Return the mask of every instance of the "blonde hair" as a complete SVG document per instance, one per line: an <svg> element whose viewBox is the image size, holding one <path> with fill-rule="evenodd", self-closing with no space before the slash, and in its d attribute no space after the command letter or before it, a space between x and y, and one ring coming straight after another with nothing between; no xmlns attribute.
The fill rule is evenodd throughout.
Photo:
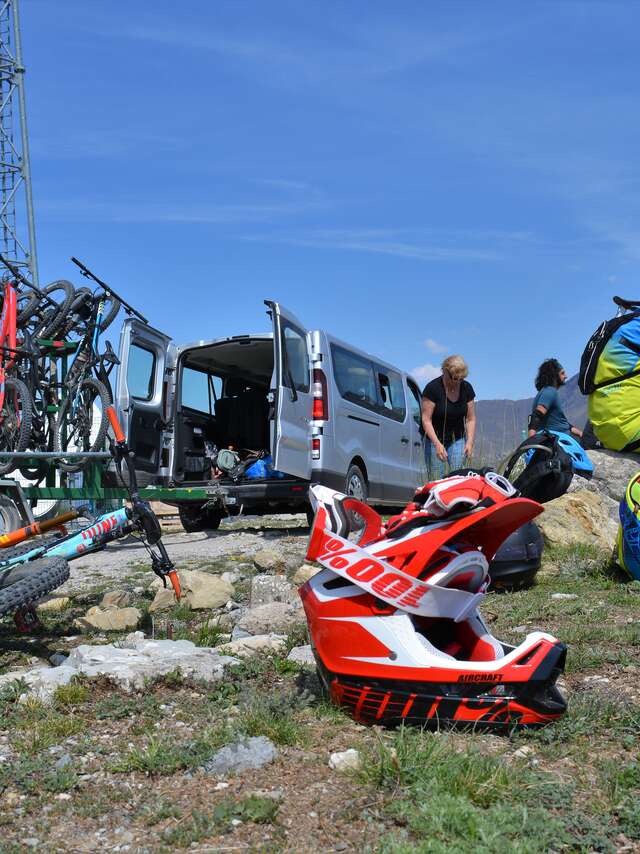
<svg viewBox="0 0 640 854"><path fill-rule="evenodd" d="M451 355L444 359L441 366L443 373L447 373L453 381L460 381L467 377L469 371L466 363L462 356L455 354L457 355Z"/></svg>

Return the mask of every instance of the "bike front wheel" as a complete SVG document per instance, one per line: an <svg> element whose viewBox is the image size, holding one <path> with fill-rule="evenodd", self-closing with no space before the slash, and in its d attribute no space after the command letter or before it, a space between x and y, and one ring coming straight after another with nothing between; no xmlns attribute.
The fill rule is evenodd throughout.
<svg viewBox="0 0 640 854"><path fill-rule="evenodd" d="M17 611L20 608L34 603L61 585L69 578L70 570L67 561L59 557L39 559L0 570L0 616Z"/></svg>
<svg viewBox="0 0 640 854"><path fill-rule="evenodd" d="M33 404L31 395L27 386L22 380L15 378L5 378L4 400L0 413L0 451L19 452L26 451L30 443L33 412ZM7 474L16 467L18 461L0 458L0 475Z"/></svg>
<svg viewBox="0 0 640 854"><path fill-rule="evenodd" d="M105 385L94 377L87 377L64 398L58 413L54 434L54 449L59 452L95 452L103 449L108 427L107 409L111 404L111 397ZM78 471L86 465L82 460L74 461L61 459L59 468L68 472Z"/></svg>

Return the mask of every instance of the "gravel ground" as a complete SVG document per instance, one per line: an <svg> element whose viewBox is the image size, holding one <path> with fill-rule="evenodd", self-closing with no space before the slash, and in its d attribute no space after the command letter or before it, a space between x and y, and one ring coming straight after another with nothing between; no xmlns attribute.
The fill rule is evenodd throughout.
<svg viewBox="0 0 640 854"><path fill-rule="evenodd" d="M249 558L259 551L272 546L283 549L288 553L299 553L302 560L308 535L305 515L285 515L281 516L247 517L222 523L218 531L186 534L175 517L163 520L163 541L170 557L178 568L187 563L191 569L199 563L212 562L231 554L244 554ZM122 579L134 568L143 569L150 566L146 550L142 543L133 536L110 544L103 550L70 562L71 573L69 581L59 589L59 595L74 594L93 589L100 583Z"/></svg>

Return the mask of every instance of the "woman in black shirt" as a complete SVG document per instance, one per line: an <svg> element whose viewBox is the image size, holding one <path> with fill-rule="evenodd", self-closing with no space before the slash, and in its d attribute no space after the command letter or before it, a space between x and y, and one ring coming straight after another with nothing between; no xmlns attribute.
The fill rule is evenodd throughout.
<svg viewBox="0 0 640 854"><path fill-rule="evenodd" d="M468 368L463 358L457 354L446 358L442 364L442 375L427 384L422 393L422 424L425 435L425 456L428 480L435 480L446 476L448 471L462 467L464 458L472 458L476 424L474 398L475 394L473 386L464 379L468 374Z"/></svg>

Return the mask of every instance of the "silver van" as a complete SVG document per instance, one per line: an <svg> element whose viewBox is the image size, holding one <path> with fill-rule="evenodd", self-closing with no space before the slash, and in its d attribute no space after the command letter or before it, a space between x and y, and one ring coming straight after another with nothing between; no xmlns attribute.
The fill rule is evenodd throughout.
<svg viewBox="0 0 640 854"><path fill-rule="evenodd" d="M272 325L269 332L228 337L176 346L170 337L133 318L125 320L121 334L116 401L138 472L150 484L177 489L175 502L187 530L216 528L224 516L240 513L303 512L308 509L308 482L318 482L378 505L402 505L410 499L424 471L420 412L421 394L415 381L402 371L320 330L309 331L277 302L265 301ZM212 477L209 450L213 447L270 451L276 476L249 478ZM185 490L205 486L207 501L184 501Z"/></svg>

